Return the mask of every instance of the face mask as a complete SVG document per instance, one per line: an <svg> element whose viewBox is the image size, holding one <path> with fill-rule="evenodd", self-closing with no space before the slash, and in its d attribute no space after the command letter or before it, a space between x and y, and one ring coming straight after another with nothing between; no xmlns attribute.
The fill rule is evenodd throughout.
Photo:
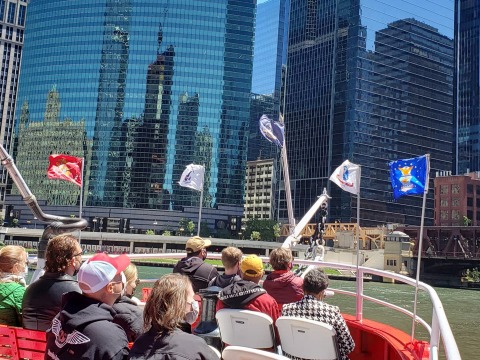
<svg viewBox="0 0 480 360"><path fill-rule="evenodd" d="M19 272L18 275L19 277L26 278L27 274L28 276L29 267L28 269L28 264L26 264L23 272Z"/></svg>
<svg viewBox="0 0 480 360"><path fill-rule="evenodd" d="M118 292L112 292L113 294L120 295L120 297L125 295L126 287L126 278L123 272L120 272L121 276L122 280L121 279L122 285L122 289L121 291L117 293Z"/></svg>
<svg viewBox="0 0 480 360"><path fill-rule="evenodd" d="M185 317L185 321L189 324L192 325L196 320L199 314L199 305L197 301L195 300L193 300L191 304L192 308L192 311L186 313Z"/></svg>
<svg viewBox="0 0 480 360"><path fill-rule="evenodd" d="M79 270L81 267L83 263L84 262L79 262L78 268L77 266L74 267L74 271L73 276L76 276L77 275Z"/></svg>

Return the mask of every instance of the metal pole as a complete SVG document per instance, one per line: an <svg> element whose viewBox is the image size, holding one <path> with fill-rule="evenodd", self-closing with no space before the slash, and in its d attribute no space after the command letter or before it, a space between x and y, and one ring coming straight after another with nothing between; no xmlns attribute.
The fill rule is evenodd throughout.
<svg viewBox="0 0 480 360"><path fill-rule="evenodd" d="M426 154L427 160L426 179L425 184L425 188L423 196L422 208L420 230L418 244L417 268L416 275L416 282L414 300L414 304L412 324L411 333L411 342L413 343L414 339L415 327L417 307L417 303L419 282L420 273L421 259L423 248L423 238L424 222L426 202L427 192L428 194L430 162L429 154Z"/></svg>
<svg viewBox="0 0 480 360"><path fill-rule="evenodd" d="M79 210L79 216L80 220L82 218L83 206L83 200L84 182L84 173L83 175L84 167L84 159L82 156L81 168L81 172L82 176L81 181L80 203ZM80 229L78 236L78 241L80 245L81 242L81 231Z"/></svg>
<svg viewBox="0 0 480 360"><path fill-rule="evenodd" d="M356 228L357 232L356 236L357 246L356 253L357 257L356 270L356 290L357 294L356 311L356 320L361 322L363 318L363 274L359 272L360 253L359 249L360 249L360 197L361 167L359 167L358 182L357 205L357 221Z"/></svg>
<svg viewBox="0 0 480 360"><path fill-rule="evenodd" d="M287 207L290 229L291 235L295 226L295 222L294 217L292 203L291 190L290 185L289 172L287 156L286 145L286 140L282 149L282 158L284 174L284 184L286 196L287 203Z"/></svg>
<svg viewBox="0 0 480 360"><path fill-rule="evenodd" d="M199 210L198 226L197 229L197 236L201 236L200 235L201 219L203 203L203 187L202 187L200 199Z"/></svg>

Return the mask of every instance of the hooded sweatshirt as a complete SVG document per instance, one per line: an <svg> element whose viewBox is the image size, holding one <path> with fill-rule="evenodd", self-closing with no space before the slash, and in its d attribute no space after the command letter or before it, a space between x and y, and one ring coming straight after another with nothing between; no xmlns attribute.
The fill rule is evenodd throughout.
<svg viewBox="0 0 480 360"><path fill-rule="evenodd" d="M223 308L242 309L260 312L270 316L274 323L279 316L279 312L277 303L274 298L269 295L266 291L257 284L253 282L244 280L235 282L225 288L219 293L218 297L220 301L217 302L216 309L217 311Z"/></svg>
<svg viewBox="0 0 480 360"><path fill-rule="evenodd" d="M63 300L63 309L52 321L52 326L46 332L47 341L45 359L64 360L62 359L119 360L126 360L129 352L127 337L123 329L112 321L116 313L111 306L76 292L71 292L64 295Z"/></svg>
<svg viewBox="0 0 480 360"><path fill-rule="evenodd" d="M139 335L143 333L143 308L137 305L137 303L126 296L122 296L114 303L113 308L117 314L114 317L113 322L121 326L124 330L127 335L129 342L133 342Z"/></svg>
<svg viewBox="0 0 480 360"><path fill-rule="evenodd" d="M209 282L208 286L216 286L222 288L224 288L234 282L241 280L240 276L236 274L228 275L223 274L214 278Z"/></svg>
<svg viewBox="0 0 480 360"><path fill-rule="evenodd" d="M298 301L303 298L303 278L296 276L293 272L286 270L277 270L268 275L263 283L264 289L276 300L279 305L281 305Z"/></svg>
<svg viewBox="0 0 480 360"><path fill-rule="evenodd" d="M179 273L185 275L189 277L192 283L193 289L196 293L201 289L208 287L209 282L215 277L219 276L217 269L210 264L206 263L201 259L195 256L189 258L188 257L181 259L175 266L172 273Z"/></svg>

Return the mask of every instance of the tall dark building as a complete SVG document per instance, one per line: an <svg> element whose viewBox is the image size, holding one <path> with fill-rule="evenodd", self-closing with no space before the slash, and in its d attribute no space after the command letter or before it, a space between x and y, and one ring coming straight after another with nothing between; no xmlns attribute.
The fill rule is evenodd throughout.
<svg viewBox="0 0 480 360"><path fill-rule="evenodd" d="M169 209L174 205L179 207L191 204L191 198L185 203L175 194L179 174L174 171L177 158L177 143L183 147L178 154L190 154L189 163L201 158L207 170L204 198L211 208L223 203L241 206L243 202L252 75L252 63L256 2L241 0L68 0L34 0L29 5L29 19L19 92L19 101L28 103L29 123L44 122L45 98L54 85L62 98L58 119L68 118L75 122L83 120L86 134L86 154L92 154L85 171L84 202L93 206ZM198 98L198 113L187 115L182 102L184 93ZM33 178L40 178L48 185L43 169L23 177L36 195L40 187ZM179 140L180 126L194 118L197 125L190 124L191 141ZM21 172L45 160L34 154L24 163L16 162ZM50 137L51 142L61 143L62 139ZM17 108L17 123L21 113ZM69 205L58 200L57 205Z"/></svg>
<svg viewBox="0 0 480 360"><path fill-rule="evenodd" d="M432 174L436 170L449 170L452 162L451 142L453 130L453 20L449 25L447 16L453 17L453 8L440 7L418 16L416 7L406 1L396 1L395 7L372 0L353 0L297 1L293 0L291 9L286 90L286 135L295 217L300 218L308 210L324 187L328 188L332 198L329 211L331 219L346 222L356 221L356 198L327 181L334 169L347 159L362 166L360 223L365 226L373 226L391 222L419 225L421 212L421 197L405 197L394 203L389 178L388 161L431 153ZM433 190L427 205L427 223L433 222Z"/></svg>
<svg viewBox="0 0 480 360"><path fill-rule="evenodd" d="M480 54L480 3L477 1L455 0L455 61L458 68L455 84L456 127L454 152L455 156L454 173L459 175L474 171L480 171L480 112L479 108L480 98Z"/></svg>

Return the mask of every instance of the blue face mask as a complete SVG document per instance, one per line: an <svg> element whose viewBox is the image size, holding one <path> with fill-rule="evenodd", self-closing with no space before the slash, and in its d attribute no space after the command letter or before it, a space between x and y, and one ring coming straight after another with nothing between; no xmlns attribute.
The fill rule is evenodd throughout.
<svg viewBox="0 0 480 360"><path fill-rule="evenodd" d="M185 320L188 324L192 325L196 320L198 318L199 312L199 305L197 301L195 300L193 300L191 304L192 308L192 311L187 312L185 316Z"/></svg>

